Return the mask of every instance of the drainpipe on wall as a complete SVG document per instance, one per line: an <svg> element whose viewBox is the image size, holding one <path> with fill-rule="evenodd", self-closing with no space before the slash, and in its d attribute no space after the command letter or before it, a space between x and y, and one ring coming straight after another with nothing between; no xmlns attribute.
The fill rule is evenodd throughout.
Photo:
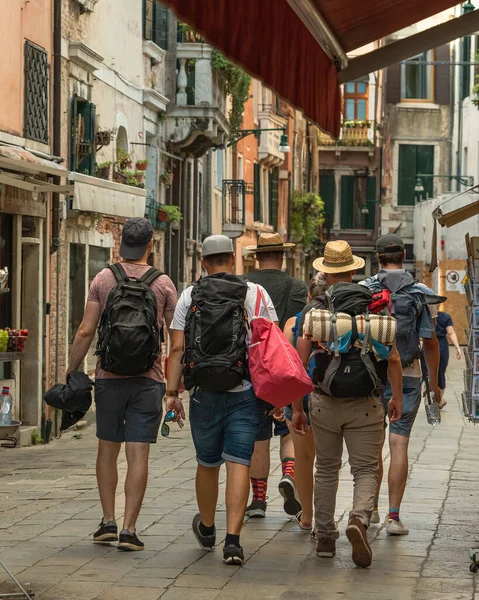
<svg viewBox="0 0 479 600"><path fill-rule="evenodd" d="M61 38L61 10L62 0L54 0L54 16L53 39L53 145L53 153L56 157L61 155ZM50 252L53 254L59 249L60 243L60 197L58 193L53 193L52 198L52 235ZM59 185L61 182L59 177L54 177L54 183Z"/></svg>

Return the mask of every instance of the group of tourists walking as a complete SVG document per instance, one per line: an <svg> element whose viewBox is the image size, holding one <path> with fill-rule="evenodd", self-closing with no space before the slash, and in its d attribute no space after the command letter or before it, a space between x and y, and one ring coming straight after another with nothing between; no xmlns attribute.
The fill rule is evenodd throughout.
<svg viewBox="0 0 479 600"><path fill-rule="evenodd" d="M124 226L120 253L123 260L101 271L91 284L85 313L71 349L67 375L79 370L98 329L95 399L99 446L96 471L103 516L93 542L118 542L118 550L141 550L145 547L137 535L136 524L147 485L149 449L160 433L167 435L170 421L182 426L185 416L183 389L189 391L189 418L197 462L196 485L198 512L192 523L193 534L204 551L212 550L217 543L215 521L221 465L226 464L226 535L223 552L225 564L242 565L245 559L240 539L244 518L267 518L271 438L277 435L282 472L279 487L285 511L315 543L318 557L334 557L339 533L335 519L336 496L344 442L347 448L355 487L346 535L352 548L352 559L358 567L369 568L373 557L366 530L380 521L378 501L382 475L382 450L388 425L391 459L388 478L389 496L387 535L406 535L409 529L399 514L408 476L408 443L421 400L421 352L428 370L430 389L441 399L439 380L439 345L435 330L436 306L444 300L404 270L405 246L397 235L387 234L379 238L376 247L380 271L362 282L359 274L366 264L343 240L327 242L323 256L313 262L315 274L308 285L282 271L287 244L279 234L261 234L250 252L255 254L259 268L240 277L234 274L235 258L232 241L223 235L213 235L203 241L201 262L205 275L178 296L170 277L149 266L153 232L148 219L130 219ZM275 355L280 362L282 351L289 359L284 364L287 371L299 363L298 377L312 393L288 398L294 386L277 387L276 398L260 399L253 372L274 372ZM127 461L124 521L119 535L115 515L116 488L118 483L117 458L124 441ZM253 364L259 345L276 344L277 354L270 352L267 364ZM161 349L165 327L170 337L166 386ZM268 321L267 336L251 339L258 320Z"/></svg>

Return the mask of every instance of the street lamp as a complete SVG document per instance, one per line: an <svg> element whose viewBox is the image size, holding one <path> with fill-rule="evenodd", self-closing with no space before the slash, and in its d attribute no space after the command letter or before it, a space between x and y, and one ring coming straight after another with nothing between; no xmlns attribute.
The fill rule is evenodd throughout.
<svg viewBox="0 0 479 600"><path fill-rule="evenodd" d="M281 136L279 148L278 147L279 152L288 153L290 153L290 147L288 141L288 137L285 131L286 130L283 130L283 134Z"/></svg>
<svg viewBox="0 0 479 600"><path fill-rule="evenodd" d="M229 143L227 147L230 147L237 144L241 140L250 135L254 135L259 140L261 132L274 131L281 131L282 133L279 144L278 148L279 152L285 153L289 153L291 150L288 141L288 136L285 128L257 128L259 129L239 130L234 139Z"/></svg>
<svg viewBox="0 0 479 600"><path fill-rule="evenodd" d="M462 6L463 14L466 14L471 12L475 10L475 7L470 0L469 0Z"/></svg>
<svg viewBox="0 0 479 600"><path fill-rule="evenodd" d="M422 198L422 195L424 191L424 187L422 181L423 180L419 177L417 177L416 182L415 189L414 187L415 195L419 195L419 200L423 199Z"/></svg>

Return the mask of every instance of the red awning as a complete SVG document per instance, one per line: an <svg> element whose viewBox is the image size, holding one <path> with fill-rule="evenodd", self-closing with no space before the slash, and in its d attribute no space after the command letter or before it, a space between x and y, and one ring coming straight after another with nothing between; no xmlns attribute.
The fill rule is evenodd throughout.
<svg viewBox="0 0 479 600"><path fill-rule="evenodd" d="M212 45L240 64L253 76L259 78L293 106L303 110L306 116L336 138L340 135L341 97L337 69L346 67L331 54L331 46L343 57L347 53L458 4L457 0L165 0L183 21L189 24Z"/></svg>

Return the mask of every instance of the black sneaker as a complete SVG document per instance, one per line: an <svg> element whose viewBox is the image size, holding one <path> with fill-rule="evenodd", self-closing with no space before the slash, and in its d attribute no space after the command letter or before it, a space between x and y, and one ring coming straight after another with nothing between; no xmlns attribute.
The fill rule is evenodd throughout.
<svg viewBox="0 0 479 600"><path fill-rule="evenodd" d="M118 528L116 522L112 520L105 524L102 520L97 531L93 535L93 543L105 543L114 542L118 541Z"/></svg>
<svg viewBox="0 0 479 600"><path fill-rule="evenodd" d="M279 491L282 496L284 500L284 510L288 515L295 516L300 512L302 508L297 496L296 488L294 480L290 475L284 475L281 480L278 487Z"/></svg>
<svg viewBox="0 0 479 600"><path fill-rule="evenodd" d="M267 503L259 500L254 500L246 509L245 515L251 518L265 518Z"/></svg>
<svg viewBox="0 0 479 600"><path fill-rule="evenodd" d="M119 543L117 549L121 551L140 551L144 550L144 543L141 542L137 536L136 533L132 533L128 530L121 530L119 537Z"/></svg>
<svg viewBox="0 0 479 600"><path fill-rule="evenodd" d="M212 551L216 543L216 528L213 534L203 535L200 530L201 519L201 515L199 513L193 518L192 526L193 532L199 544L202 549L208 551Z"/></svg>
<svg viewBox="0 0 479 600"><path fill-rule="evenodd" d="M223 551L224 563L228 565L238 566L242 566L244 563L244 557L243 548L233 545L228 545L230 546L225 546Z"/></svg>

